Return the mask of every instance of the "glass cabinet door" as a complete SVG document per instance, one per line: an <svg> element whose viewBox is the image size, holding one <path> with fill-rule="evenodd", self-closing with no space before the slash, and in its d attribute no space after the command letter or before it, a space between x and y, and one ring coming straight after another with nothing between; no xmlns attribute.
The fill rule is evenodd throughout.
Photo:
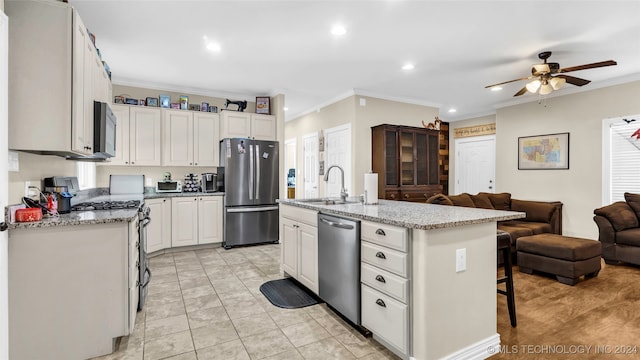
<svg viewBox="0 0 640 360"><path fill-rule="evenodd" d="M386 185L390 185L393 186L398 185L398 148L397 133L394 128L393 130L386 130L385 133L385 170Z"/></svg>
<svg viewBox="0 0 640 360"><path fill-rule="evenodd" d="M406 131L400 131L400 156L401 178L401 185L415 185L415 151L414 144L415 146L414 132Z"/></svg>

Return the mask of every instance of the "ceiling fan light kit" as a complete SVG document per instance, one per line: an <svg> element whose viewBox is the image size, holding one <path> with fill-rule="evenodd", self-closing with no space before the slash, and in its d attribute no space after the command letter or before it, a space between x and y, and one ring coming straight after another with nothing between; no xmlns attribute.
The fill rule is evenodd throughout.
<svg viewBox="0 0 640 360"><path fill-rule="evenodd" d="M542 64L534 64L531 69L531 76L520 78L486 86L485 88L492 88L509 83L524 80L533 80L515 94L514 97L522 95L527 92L535 93L539 92L540 96L549 94L555 90L559 90L567 83L577 86L583 86L591 82L588 80L584 79L562 74L569 72L594 68L617 65L616 61L610 60L588 64L564 68L560 68L559 64L555 62L548 63L547 60L551 55L551 51L546 51L538 54L538 58L544 61Z"/></svg>

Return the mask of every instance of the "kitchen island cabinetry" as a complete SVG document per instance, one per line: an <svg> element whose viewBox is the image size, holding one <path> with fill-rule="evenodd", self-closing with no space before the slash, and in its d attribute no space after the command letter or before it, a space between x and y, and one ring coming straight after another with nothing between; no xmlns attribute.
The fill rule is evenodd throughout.
<svg viewBox="0 0 640 360"><path fill-rule="evenodd" d="M147 239L147 252L151 253L160 250L167 248L171 248L171 226L172 222L171 205L171 199L163 198L145 200L145 204L150 208L150 215L152 220L147 227L148 234Z"/></svg>
<svg viewBox="0 0 640 360"><path fill-rule="evenodd" d="M317 211L306 210L284 205L280 205L280 221L281 247L282 269L297 280L318 295L319 290L318 271L318 244Z"/></svg>
<svg viewBox="0 0 640 360"><path fill-rule="evenodd" d="M218 165L218 150L219 146L218 125L219 119L217 114L195 112L180 110L163 110L163 140L162 144L163 154L162 164L165 166L208 166L210 167Z"/></svg>
<svg viewBox="0 0 640 360"><path fill-rule="evenodd" d="M126 105L112 104L111 107L117 119L116 134L116 156L98 164L106 165L161 166L161 110L157 108L145 107L135 107Z"/></svg>
<svg viewBox="0 0 640 360"><path fill-rule="evenodd" d="M222 197L214 196L205 197L203 196L175 197L171 199L172 226L171 247L215 243L222 243Z"/></svg>
<svg viewBox="0 0 640 360"><path fill-rule="evenodd" d="M252 138L258 140L276 140L276 118L272 115L268 115L251 113L228 111L221 111L221 117L220 138Z"/></svg>
<svg viewBox="0 0 640 360"><path fill-rule="evenodd" d="M109 102L111 91L111 83L89 34L76 10L66 3L50 1L6 1L5 10L10 19L9 80L11 87L9 95L9 149L45 154L65 155L93 155L93 100Z"/></svg>

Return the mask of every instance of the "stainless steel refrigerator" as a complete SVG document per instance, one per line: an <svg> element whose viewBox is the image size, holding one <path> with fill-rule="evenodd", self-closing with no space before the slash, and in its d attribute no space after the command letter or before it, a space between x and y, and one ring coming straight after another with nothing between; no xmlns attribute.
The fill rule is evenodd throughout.
<svg viewBox="0 0 640 360"><path fill-rule="evenodd" d="M223 246L228 249L235 246L263 243L277 243L279 238L279 212L276 200L279 194L279 181L278 142L247 139L248 138L227 138L220 141L220 166L224 167L224 182L225 188L224 205L224 237Z"/></svg>

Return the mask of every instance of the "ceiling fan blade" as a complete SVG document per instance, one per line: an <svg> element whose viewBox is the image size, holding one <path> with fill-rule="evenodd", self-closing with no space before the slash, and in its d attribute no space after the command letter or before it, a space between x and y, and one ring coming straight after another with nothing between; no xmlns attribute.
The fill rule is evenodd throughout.
<svg viewBox="0 0 640 360"><path fill-rule="evenodd" d="M524 87L519 91L515 94L514 93L514 97L523 95L524 94L528 91L527 90L526 86Z"/></svg>
<svg viewBox="0 0 640 360"><path fill-rule="evenodd" d="M559 69L558 68L557 73L564 73L568 72L588 69L601 67L617 65L617 62L612 60L606 60L608 61L604 61L595 63L587 64L576 66Z"/></svg>
<svg viewBox="0 0 640 360"><path fill-rule="evenodd" d="M563 78L567 81L565 82L578 86L583 86L591 82L592 81L588 80L571 76L565 75L556 75L555 77Z"/></svg>
<svg viewBox="0 0 640 360"><path fill-rule="evenodd" d="M485 88L489 88L505 84L518 81L527 80L533 79L535 76L528 76L530 77L525 77L517 79L507 81L485 86Z"/></svg>

